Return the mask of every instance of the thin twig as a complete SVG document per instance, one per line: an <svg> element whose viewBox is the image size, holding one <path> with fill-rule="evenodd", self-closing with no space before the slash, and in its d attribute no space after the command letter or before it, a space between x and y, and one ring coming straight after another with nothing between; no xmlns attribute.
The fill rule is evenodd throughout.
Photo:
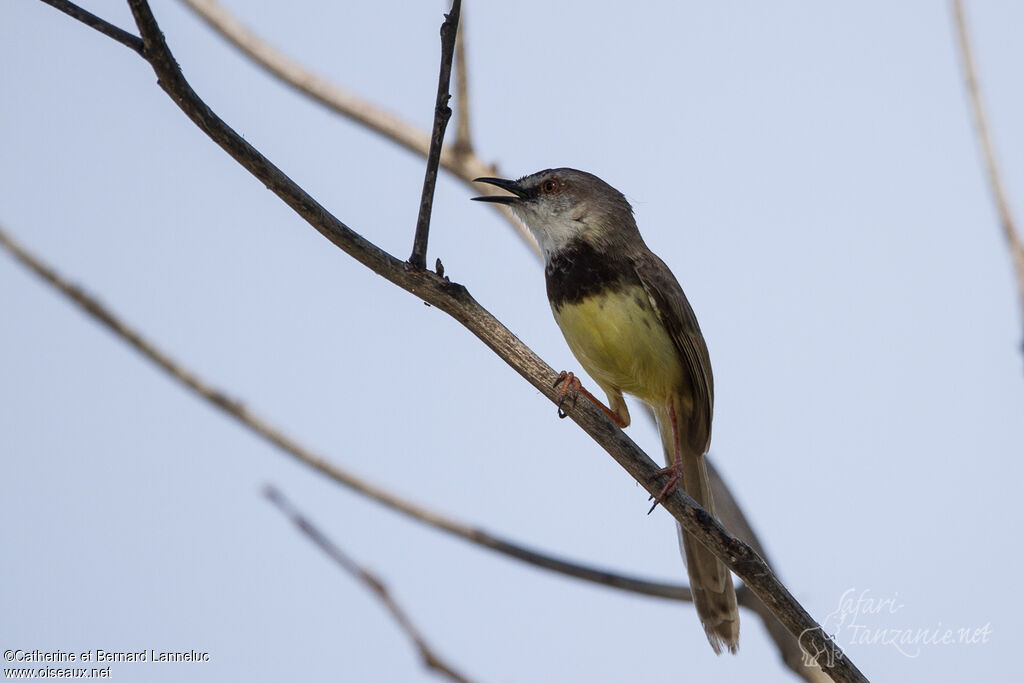
<svg viewBox="0 0 1024 683"><path fill-rule="evenodd" d="M433 650L405 612L391 595L385 584L369 571L354 561L309 520L277 489L269 485L264 488L264 496L319 548L339 566L365 586L382 604L405 634L410 638L417 649L425 666L458 683L470 683L470 679L458 672L438 655Z"/></svg>
<svg viewBox="0 0 1024 683"><path fill-rule="evenodd" d="M422 271L426 266L426 255L433 200L445 131L452 112L448 104L450 97L449 90L461 4L461 0L453 0L452 6L440 28L441 44L441 58L432 132L428 154L412 252L409 259L410 267Z"/></svg>
<svg viewBox="0 0 1024 683"><path fill-rule="evenodd" d="M468 89L468 71L466 51L465 10L461 14L459 31L456 38L455 57L456 81L456 94L455 98L456 110L456 137L453 147L455 154L460 157L472 154L471 123Z"/></svg>
<svg viewBox="0 0 1024 683"><path fill-rule="evenodd" d="M428 134L392 113L347 91L319 76L285 55L254 34L229 12L213 0L181 0L209 26L256 63L281 82L322 105L418 155L425 157L429 150L430 138ZM479 194L500 194L504 191L489 185L473 186L473 178L495 175L497 171L495 165L485 163L474 153L457 153L452 146L442 148L440 165ZM520 238L535 255L539 255L539 249L532 235L507 207L493 204Z"/></svg>
<svg viewBox="0 0 1024 683"><path fill-rule="evenodd" d="M203 131L323 235L344 251L388 280L406 289L458 320L550 400L556 404L555 372L474 300L465 288L427 271L410 271L403 264L341 223L229 127L192 90L181 73L145 0L128 0L145 45L145 53L159 84L179 107ZM829 676L838 681L862 681L866 679L749 546L730 535L717 520L680 489L664 499L663 507L690 533L716 555L751 588L781 622L813 652L828 652L835 660L827 662ZM581 402L565 411L651 495L658 494L664 482L658 466L600 411L588 402Z"/></svg>
<svg viewBox="0 0 1024 683"><path fill-rule="evenodd" d="M690 590L685 586L650 581L580 564L540 552L411 502L332 463L272 425L224 390L214 386L152 343L91 294L72 283L21 245L0 226L0 243L20 262L177 381L248 429L289 455L339 484L410 518L469 542L543 569L613 588L650 596L691 602Z"/></svg>
<svg viewBox="0 0 1024 683"><path fill-rule="evenodd" d="M962 0L953 0L953 7L966 83L973 111L979 145L983 154L990 187L1010 254L1017 282L1022 324L1024 324L1024 248L1012 214L1000 174L978 83L977 72L969 37Z"/></svg>
<svg viewBox="0 0 1024 683"><path fill-rule="evenodd" d="M65 13L86 25L130 48L141 56L145 57L143 53L143 43L142 39L108 22L80 7L66 0L41 0L45 3Z"/></svg>

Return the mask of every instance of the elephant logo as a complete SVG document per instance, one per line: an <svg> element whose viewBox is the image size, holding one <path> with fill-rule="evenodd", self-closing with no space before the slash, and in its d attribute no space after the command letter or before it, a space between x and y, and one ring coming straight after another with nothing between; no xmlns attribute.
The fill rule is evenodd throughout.
<svg viewBox="0 0 1024 683"><path fill-rule="evenodd" d="M821 626L804 630L800 635L798 641L803 657L804 666L816 666L823 669L833 668L836 660L844 655L836 643L834 637L826 633ZM820 642L819 638L824 640L824 644Z"/></svg>

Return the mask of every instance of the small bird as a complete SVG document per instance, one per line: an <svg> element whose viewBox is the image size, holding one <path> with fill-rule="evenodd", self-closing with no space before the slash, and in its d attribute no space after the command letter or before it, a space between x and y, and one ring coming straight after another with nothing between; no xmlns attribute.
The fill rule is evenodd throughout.
<svg viewBox="0 0 1024 683"><path fill-rule="evenodd" d="M711 514L715 512L704 457L710 445L713 402L713 383L709 354L693 310L673 273L646 245L637 228L632 209L624 195L593 174L569 168L547 169L515 180L485 177L475 180L504 189L512 194L480 196L473 199L506 205L521 219L537 240L544 258L547 293L556 321L576 359L607 395L607 407L585 389L571 373L560 374L563 396L584 394L622 428L631 420L622 394L629 394L649 405L655 414L668 467L659 472L670 476L655 501L655 505L679 485ZM739 617L735 593L729 569L699 542L679 528L679 536L696 609L714 651L720 653L723 645L734 654L738 649Z"/></svg>

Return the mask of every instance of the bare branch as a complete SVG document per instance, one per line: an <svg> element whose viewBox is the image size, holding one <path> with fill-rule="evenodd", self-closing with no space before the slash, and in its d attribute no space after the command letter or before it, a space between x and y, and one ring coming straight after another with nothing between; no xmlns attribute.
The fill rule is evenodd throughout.
<svg viewBox="0 0 1024 683"><path fill-rule="evenodd" d="M393 114L335 85L313 73L271 46L250 31L230 13L213 0L181 0L213 29L283 83L335 112L360 124L416 154L425 157L429 150L430 139L428 134ZM501 194L502 190L489 186L475 187L471 184L474 178L496 174L496 166L484 163L473 153L457 152L451 146L442 148L440 165L480 194ZM540 254L535 239L507 207L494 205L534 254Z"/></svg>
<svg viewBox="0 0 1024 683"><path fill-rule="evenodd" d="M143 50L143 43L141 39L102 19L82 8L66 0L41 0L45 3L61 11L75 19L126 46L144 57Z"/></svg>
<svg viewBox="0 0 1024 683"><path fill-rule="evenodd" d="M383 605L404 633L413 641L426 667L458 683L470 683L470 679L459 673L436 654L405 612L394 599L383 582L348 556L319 529L296 509L294 505L275 488L268 485L263 494L307 537L340 567L364 585Z"/></svg>
<svg viewBox="0 0 1024 683"><path fill-rule="evenodd" d="M250 31L228 11L213 0L181 0L214 30L284 84L311 98L330 109L368 128L418 155L426 156L429 146L429 135L411 124L363 99L341 89L319 76L309 71L261 39Z"/></svg>
<svg viewBox="0 0 1024 683"><path fill-rule="evenodd" d="M465 14L463 10L459 31L456 38L455 57L456 81L456 138L452 148L458 157L472 154L471 125L471 120L469 107L467 61L465 42Z"/></svg>
<svg viewBox="0 0 1024 683"><path fill-rule="evenodd" d="M1000 174L978 83L977 73L970 42L962 0L952 0L953 8L965 78L973 112L979 145L983 154L990 187L1010 254L1018 286L1018 295L1021 308L1022 324L1024 324L1024 245L1015 224Z"/></svg>
<svg viewBox="0 0 1024 683"><path fill-rule="evenodd" d="M441 60L432 131L428 153L423 187L412 252L409 259L410 267L422 271L426 266L426 253L434 192L436 184L438 167L445 131L452 112L448 104L450 98L449 87L461 6L461 0L453 0L452 7L441 27Z"/></svg>

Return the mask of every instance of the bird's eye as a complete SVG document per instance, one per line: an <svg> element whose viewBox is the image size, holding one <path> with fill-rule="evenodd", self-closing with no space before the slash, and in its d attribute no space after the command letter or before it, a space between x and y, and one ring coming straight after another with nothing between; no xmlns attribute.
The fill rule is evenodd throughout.
<svg viewBox="0 0 1024 683"><path fill-rule="evenodd" d="M556 194L561 188L561 184L556 178L549 178L541 183L540 189L543 194Z"/></svg>

